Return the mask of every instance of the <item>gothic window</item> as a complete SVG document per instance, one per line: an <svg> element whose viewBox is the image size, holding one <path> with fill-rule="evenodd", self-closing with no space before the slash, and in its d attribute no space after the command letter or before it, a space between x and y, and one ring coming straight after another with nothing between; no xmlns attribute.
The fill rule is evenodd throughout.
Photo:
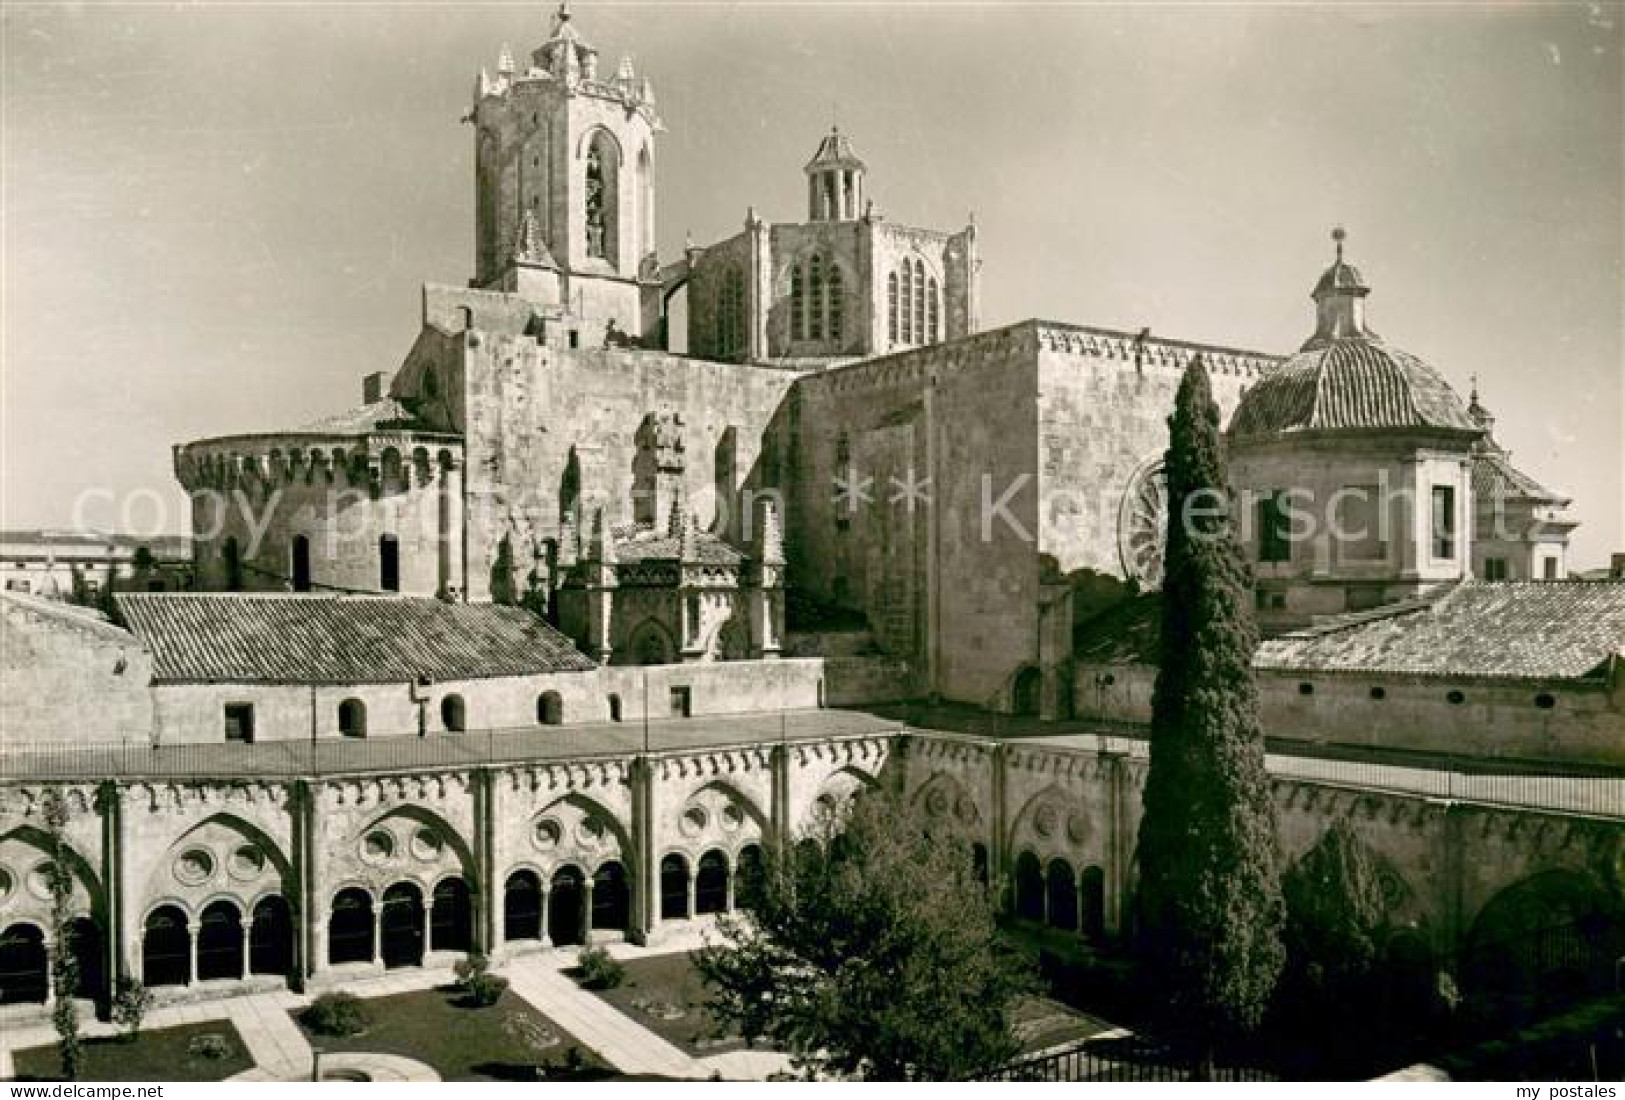
<svg viewBox="0 0 1625 1100"><path fill-rule="evenodd" d="M906 260L902 267L902 274L900 288L900 308L901 326L900 339L903 344L913 344L914 338L911 304L914 292L912 267Z"/></svg>
<svg viewBox="0 0 1625 1100"><path fill-rule="evenodd" d="M927 343L934 344L939 342L939 332L940 302L938 285L936 279L932 278L928 281L927 300Z"/></svg>
<svg viewBox="0 0 1625 1100"><path fill-rule="evenodd" d="M744 351L744 275L737 267L728 269L722 279L717 298L716 317L716 351L720 358L731 358L739 356Z"/></svg>
<svg viewBox="0 0 1625 1100"><path fill-rule="evenodd" d="M790 297L791 323L791 339L797 341L805 339L804 301L802 271L799 263L792 268Z"/></svg>
<svg viewBox="0 0 1625 1100"><path fill-rule="evenodd" d="M821 256L815 255L809 260L807 294L808 316L807 322L808 338L812 340L822 340L824 335L824 319L823 315L824 297L824 285Z"/></svg>
<svg viewBox="0 0 1625 1100"><path fill-rule="evenodd" d="M604 168L602 155L596 141L588 152L586 175L586 240L588 257L602 258L605 254L604 247L605 230L604 209Z"/></svg>
<svg viewBox="0 0 1625 1100"><path fill-rule="evenodd" d="M840 267L832 260L829 265L828 282L828 336L831 341L840 341L843 336L843 283Z"/></svg>
<svg viewBox="0 0 1625 1100"><path fill-rule="evenodd" d="M913 283L914 287L913 306L914 311L913 326L914 343L926 343L925 304L926 286L924 268L920 260L915 260L913 266Z"/></svg>
<svg viewBox="0 0 1625 1100"><path fill-rule="evenodd" d="M899 282L897 273L893 272L888 275L887 285L888 289L888 339L890 344L896 344L899 339Z"/></svg>
<svg viewBox="0 0 1625 1100"><path fill-rule="evenodd" d="M620 264L619 237L619 151L608 131L598 130L593 136L587 151L584 185L586 253L588 257L605 259L614 265Z"/></svg>

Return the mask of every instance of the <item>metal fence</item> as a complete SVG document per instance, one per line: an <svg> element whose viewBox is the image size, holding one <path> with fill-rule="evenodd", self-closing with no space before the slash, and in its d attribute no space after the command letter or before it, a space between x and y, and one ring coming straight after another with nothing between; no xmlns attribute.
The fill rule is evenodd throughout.
<svg viewBox="0 0 1625 1100"><path fill-rule="evenodd" d="M1138 1036L1127 1036L1107 1039L1089 1039L1070 1047L1020 1059L978 1076L974 1080L1001 1082L1179 1082L1193 1079L1190 1060L1178 1058L1171 1048ZM1265 1070L1248 1067L1216 1066L1211 1069L1208 1079L1221 1082L1267 1082L1279 1079Z"/></svg>

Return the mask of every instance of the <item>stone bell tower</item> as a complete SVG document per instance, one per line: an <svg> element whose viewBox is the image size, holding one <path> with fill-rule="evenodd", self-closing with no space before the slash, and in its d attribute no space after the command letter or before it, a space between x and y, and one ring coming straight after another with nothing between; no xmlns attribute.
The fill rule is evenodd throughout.
<svg viewBox="0 0 1625 1100"><path fill-rule="evenodd" d="M566 1L554 14L548 39L521 65L504 46L494 74L483 70L477 76L471 120L476 128L476 214L474 287L520 293L579 314L615 320L623 331L641 332L639 282L655 268L654 143L659 129L651 83L637 76L630 57L623 57L613 73L601 72L598 51L580 35Z"/></svg>

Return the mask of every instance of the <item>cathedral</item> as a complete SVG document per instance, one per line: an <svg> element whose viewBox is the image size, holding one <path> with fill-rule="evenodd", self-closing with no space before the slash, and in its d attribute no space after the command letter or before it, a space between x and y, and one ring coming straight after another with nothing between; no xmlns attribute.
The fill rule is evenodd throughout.
<svg viewBox="0 0 1625 1100"><path fill-rule="evenodd" d="M1168 417L1182 374L1202 362L1225 424L1237 525L1266 639L1254 659L1287 858L1298 858L1334 820L1355 819L1394 876L1393 903L1413 958L1491 960L1539 894L1602 915L1618 957L1625 872L1617 781L1585 773L1625 759L1625 583L1567 580L1568 501L1513 464L1475 387L1465 401L1439 370L1375 333L1366 309L1375 287L1345 256L1345 233L1309 294L1302 347L1287 355L1058 320L981 326L978 228L915 228L882 216L851 134L808 134L804 221L773 222L750 208L737 235L663 259L655 248L659 119L653 83L626 60L606 68L565 5L525 61L506 50L473 83L474 267L467 284L425 284L419 332L396 372L363 378L360 404L297 427L187 441L172 456L192 505L193 591L119 593L112 618L20 592L1 592L0 1020L44 1011L52 952L75 952L84 997L105 1004L114 975L136 976L173 1001L290 987L309 991L480 953L499 961L612 936L656 944L665 931L731 909L770 845L794 842L821 807L883 781L972 835L979 868L1009 881L1011 914L1105 944L1126 930L1157 643ZM1489 777L1383 764L1503 757L1585 774L1510 796ZM70 851L72 937L53 943L48 852ZM975 734L929 724L944 712L976 715ZM885 705L948 703L902 722Z"/></svg>

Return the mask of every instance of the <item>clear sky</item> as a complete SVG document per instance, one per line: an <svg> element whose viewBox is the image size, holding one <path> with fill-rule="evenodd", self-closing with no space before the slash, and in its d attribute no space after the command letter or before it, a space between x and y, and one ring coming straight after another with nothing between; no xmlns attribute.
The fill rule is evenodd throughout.
<svg viewBox="0 0 1625 1100"><path fill-rule="evenodd" d="M1576 499L1575 565L1594 566L1625 546L1625 168L1625 9L1620 5L1252 6L576 4L576 21L610 71L623 51L652 79L667 128L656 153L661 253L736 233L752 203L770 220L803 216L802 166L835 116L870 166L870 192L890 219L952 229L974 212L982 235L985 326L1036 316L1275 351L1294 350L1313 327L1309 289L1330 258L1329 228L1347 226L1349 257L1368 277L1372 328L1435 365L1464 392L1473 373L1519 466ZM171 529L184 528L184 499L170 472L169 445L194 437L291 426L357 403L363 374L395 368L416 335L419 283L466 281L472 267L472 139L462 124L475 74L507 41L521 57L546 37L549 4L80 5L4 7L3 511L5 526L121 523L151 530L161 500ZM87 487L111 491L76 516L74 502Z"/></svg>

